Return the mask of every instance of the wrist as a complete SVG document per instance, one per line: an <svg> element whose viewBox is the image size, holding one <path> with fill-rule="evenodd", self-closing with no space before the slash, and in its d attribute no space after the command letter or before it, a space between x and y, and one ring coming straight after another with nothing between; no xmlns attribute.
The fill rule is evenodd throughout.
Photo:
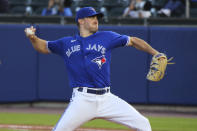
<svg viewBox="0 0 197 131"><path fill-rule="evenodd" d="M38 37L34 34L35 35L30 35L29 38L31 41L35 41L37 38Z"/></svg>
<svg viewBox="0 0 197 131"><path fill-rule="evenodd" d="M159 52L155 50L151 53L153 56L154 56L160 53L161 52Z"/></svg>

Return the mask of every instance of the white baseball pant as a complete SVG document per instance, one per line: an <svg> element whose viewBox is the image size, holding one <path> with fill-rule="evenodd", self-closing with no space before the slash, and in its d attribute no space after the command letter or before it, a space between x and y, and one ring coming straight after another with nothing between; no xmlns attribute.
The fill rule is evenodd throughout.
<svg viewBox="0 0 197 131"><path fill-rule="evenodd" d="M137 131L151 131L151 127L149 121L134 108L129 104L123 100L116 96L110 92L100 95L92 94L78 91L76 87L73 90L73 94L71 100L69 104L53 131L73 131L81 125L88 121L96 118L100 118L115 122L126 126Z"/></svg>

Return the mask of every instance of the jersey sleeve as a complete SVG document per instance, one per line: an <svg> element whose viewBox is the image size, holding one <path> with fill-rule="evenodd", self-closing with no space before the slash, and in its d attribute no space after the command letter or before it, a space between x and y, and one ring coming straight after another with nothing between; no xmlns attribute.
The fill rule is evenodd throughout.
<svg viewBox="0 0 197 131"><path fill-rule="evenodd" d="M113 32L111 32L111 37L112 39L110 41L110 46L111 48L115 48L123 46L127 46L129 43L130 37L126 35L121 35L117 33Z"/></svg>
<svg viewBox="0 0 197 131"><path fill-rule="evenodd" d="M59 40L51 41L47 41L47 46L49 51L56 54L61 55L62 55L63 51L63 40L61 39L57 39Z"/></svg>

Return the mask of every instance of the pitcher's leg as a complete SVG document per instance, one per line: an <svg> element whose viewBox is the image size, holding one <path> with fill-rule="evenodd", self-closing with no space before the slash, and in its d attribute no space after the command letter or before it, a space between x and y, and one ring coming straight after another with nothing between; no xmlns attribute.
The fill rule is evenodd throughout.
<svg viewBox="0 0 197 131"><path fill-rule="evenodd" d="M151 127L148 119L142 115L134 108L129 104L123 100L116 96L112 94L105 100L105 103L100 111L100 117L103 117L110 121L114 121L115 122L126 126L132 129L134 129L138 131L151 131Z"/></svg>
<svg viewBox="0 0 197 131"><path fill-rule="evenodd" d="M60 119L53 131L73 131L81 125L87 121L91 120L94 116L95 110L94 103L87 101L82 97L84 96L77 96L77 97L72 100L74 101L71 101L67 108Z"/></svg>

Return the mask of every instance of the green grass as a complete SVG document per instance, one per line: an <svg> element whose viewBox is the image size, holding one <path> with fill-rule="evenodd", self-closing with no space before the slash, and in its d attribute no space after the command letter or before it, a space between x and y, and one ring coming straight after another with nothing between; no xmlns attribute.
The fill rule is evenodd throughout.
<svg viewBox="0 0 197 131"><path fill-rule="evenodd" d="M176 117L149 117L149 119L151 123L151 125L154 131L197 131L197 118L192 118Z"/></svg>
<svg viewBox="0 0 197 131"><path fill-rule="evenodd" d="M53 125L57 122L60 117L60 115L52 114L42 114L26 113L0 113L0 123L3 124L19 124L36 125Z"/></svg>
<svg viewBox="0 0 197 131"><path fill-rule="evenodd" d="M115 123L110 122L105 120L99 119L95 120L93 120L86 123L81 127L94 128L99 128L114 129L130 129L126 127Z"/></svg>
<svg viewBox="0 0 197 131"><path fill-rule="evenodd" d="M57 122L59 119L61 115L53 114L37 114L31 113L33 114L21 113L0 113L0 124L17 124L36 125L47 125L54 126ZM197 131L197 118L193 118L175 117L148 117L150 121L153 131ZM84 127L101 128L120 129L128 129L127 127L103 120L97 119L99 120L94 120L86 123L82 126ZM14 131L12 130L3 130L6 131Z"/></svg>

